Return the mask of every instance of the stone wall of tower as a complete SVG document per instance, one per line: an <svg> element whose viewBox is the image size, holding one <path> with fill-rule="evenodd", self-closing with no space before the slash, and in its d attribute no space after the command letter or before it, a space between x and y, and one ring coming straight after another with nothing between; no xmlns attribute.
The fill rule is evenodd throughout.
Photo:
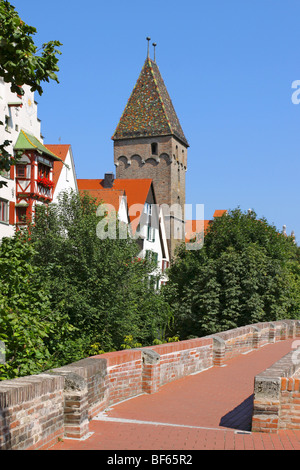
<svg viewBox="0 0 300 470"><path fill-rule="evenodd" d="M114 162L116 166L116 177L119 179L132 179L151 178L153 182L156 198L159 205L165 204L171 207L178 204L181 209L176 213L171 210L171 216L169 228L170 233L169 246L171 256L173 256L178 236L184 239L184 223L185 217L184 213L185 197L185 176L187 165L187 147L173 136L160 136L156 137L135 138L118 140L114 141ZM156 144L157 148L154 154L152 144ZM165 213L167 226L169 222L166 211Z"/></svg>

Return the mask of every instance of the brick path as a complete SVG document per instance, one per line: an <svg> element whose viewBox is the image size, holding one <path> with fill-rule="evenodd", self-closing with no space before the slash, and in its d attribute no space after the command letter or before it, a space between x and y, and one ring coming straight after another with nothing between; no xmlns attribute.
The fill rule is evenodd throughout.
<svg viewBox="0 0 300 470"><path fill-rule="evenodd" d="M250 433L254 379L255 375L264 370L286 354L291 351L293 339L267 345L267 346L230 360L225 367L214 367L195 375L184 378L163 386L158 393L151 395L145 394L112 406L93 420L90 424L90 437L82 441L67 439L51 448L57 450L300 450L300 431L281 431L275 434Z"/></svg>

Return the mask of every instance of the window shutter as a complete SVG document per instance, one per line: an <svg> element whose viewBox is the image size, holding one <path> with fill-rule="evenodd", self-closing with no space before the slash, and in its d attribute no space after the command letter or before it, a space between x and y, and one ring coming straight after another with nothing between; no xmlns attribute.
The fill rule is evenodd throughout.
<svg viewBox="0 0 300 470"><path fill-rule="evenodd" d="M10 202L9 207L9 223L10 225L14 225L15 223L15 204L14 202Z"/></svg>
<svg viewBox="0 0 300 470"><path fill-rule="evenodd" d="M15 170L14 172L15 165L11 165L10 170L10 179L14 179L15 175Z"/></svg>

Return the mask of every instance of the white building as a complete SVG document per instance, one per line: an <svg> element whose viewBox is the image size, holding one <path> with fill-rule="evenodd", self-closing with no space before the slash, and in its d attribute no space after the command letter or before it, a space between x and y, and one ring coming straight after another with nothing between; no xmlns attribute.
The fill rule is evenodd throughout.
<svg viewBox="0 0 300 470"><path fill-rule="evenodd" d="M79 191L87 191L94 197L101 198L108 203L112 204L112 193L119 191L123 191L126 197L129 223L131 235L135 237L140 248L139 258L144 258L149 257L156 263L157 269L153 274L151 280L156 287L165 282L166 278L164 272L169 265L170 260L168 248L163 214L156 202L152 179L114 179L113 174L106 174L104 179L77 179ZM159 284L155 279L160 277ZM109 198L108 197L110 191L112 192Z"/></svg>
<svg viewBox="0 0 300 470"><path fill-rule="evenodd" d="M5 83L1 76L0 79L0 120L5 125L0 125L0 142L10 141L10 143L6 148L8 152L12 155L14 154L14 146L22 129L42 141L41 130L41 123L37 116L37 104L34 99L34 94L27 85L23 87L25 94L22 96L11 92L10 88L10 84ZM7 184L0 189L0 239L6 236L12 236L14 232L16 197L15 168L11 166L11 171L1 173L0 180Z"/></svg>
<svg viewBox="0 0 300 470"><path fill-rule="evenodd" d="M5 83L0 76L0 120L5 125L0 125L0 142L10 141L6 149L13 157L19 151L22 156L17 165L12 165L9 172L2 172L0 176L0 182L7 184L0 189L0 240L4 237L13 235L17 226L24 225L25 218L31 218L34 214L35 205L41 203L49 203L56 199L59 192L63 189L72 188L77 190L76 176L71 146L49 146L49 148L44 145L41 133L41 122L37 115L37 103L34 98L34 93L30 91L30 86L23 85L24 95L17 95L10 90L10 84ZM62 154L61 158L56 152Z"/></svg>
<svg viewBox="0 0 300 470"><path fill-rule="evenodd" d="M63 191L70 189L75 190L73 191L78 192L77 180L73 155L72 149L71 145L53 144L45 144L46 148L59 157L62 160L54 162L53 175L54 190L53 193L53 202L58 202L58 195Z"/></svg>

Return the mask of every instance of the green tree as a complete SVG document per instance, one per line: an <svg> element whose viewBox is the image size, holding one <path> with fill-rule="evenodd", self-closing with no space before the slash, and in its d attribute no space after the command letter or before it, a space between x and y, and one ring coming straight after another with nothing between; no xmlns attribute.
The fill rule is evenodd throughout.
<svg viewBox="0 0 300 470"><path fill-rule="evenodd" d="M164 292L174 311L174 333L179 334L181 338L206 335L257 322L299 317L300 307L300 285L298 249L291 237L287 237L280 233L264 219L258 219L255 212L242 213L240 209L235 209L227 215L215 219L206 235L203 249L196 251L187 251L184 246L180 247L175 262L169 270L169 282Z"/></svg>
<svg viewBox="0 0 300 470"><path fill-rule="evenodd" d="M42 271L45 282L52 295L52 309L57 310L68 317L71 323L76 329L70 337L70 343L79 345L73 354L77 351L79 355L90 354L91 348L107 351L121 348L126 336L131 336L133 343L152 344L159 331L164 330L169 319L169 308L161 294L150 287L148 278L154 267L149 261L138 258L139 247L133 239L109 239L99 239L96 234L96 228L101 218L96 215L97 204L88 194L78 195L72 192L63 192L58 203L38 207L34 226L30 228L30 239L37 252L33 262ZM59 353L62 358L65 350ZM70 362L69 356L63 359Z"/></svg>
<svg viewBox="0 0 300 470"><path fill-rule="evenodd" d="M10 83L12 92L21 95L25 94L22 88L23 85L29 85L32 91L36 91L41 95L43 92L42 84L51 80L58 82L57 72L59 71L58 64L58 55L61 53L58 48L62 45L59 41L50 41L42 45L39 50L33 38L37 31L34 27L28 25L20 18L13 5L4 0L0 0L0 75L6 83ZM7 150L10 141L6 141L0 145L0 171L4 170L8 171L10 167L14 162Z"/></svg>
<svg viewBox="0 0 300 470"><path fill-rule="evenodd" d="M41 372L54 364L50 343L63 341L64 335L69 333L71 328L66 317L61 315L51 307L50 294L45 285L39 269L32 265L32 259L35 253L33 246L23 238L18 235L13 238L4 238L0 246L0 340L5 346L5 363L0 365L0 380L23 376Z"/></svg>

